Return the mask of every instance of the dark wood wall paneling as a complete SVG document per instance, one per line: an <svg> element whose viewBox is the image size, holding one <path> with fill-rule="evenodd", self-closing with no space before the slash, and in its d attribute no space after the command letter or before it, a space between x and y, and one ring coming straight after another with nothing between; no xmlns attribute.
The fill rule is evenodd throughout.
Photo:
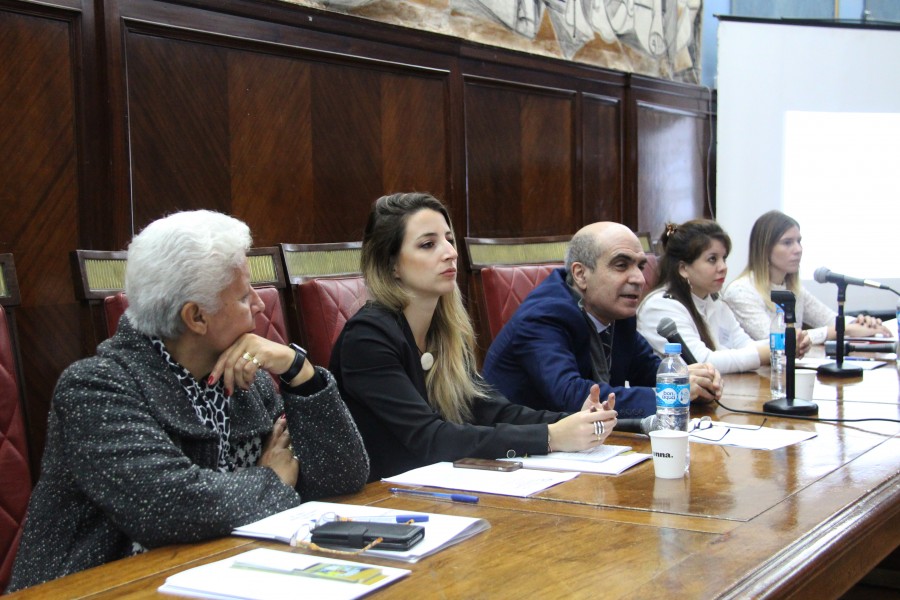
<svg viewBox="0 0 900 600"><path fill-rule="evenodd" d="M90 214L90 200L102 195L106 182L102 169L105 158L99 143L104 131L95 96L98 87L93 10L89 2L54 0L39 4L4 1L0 2L0 144L0 252L14 252L22 303L15 311L23 380L20 385L24 397L32 471L36 473L43 447L49 399L60 371L84 354L80 332L80 311L74 295L67 252L92 237L105 220L102 213Z"/></svg>
<svg viewBox="0 0 900 600"><path fill-rule="evenodd" d="M0 123L0 145L5 159L0 161L0 251L15 253L23 296L19 317L29 423L36 461L39 456L52 386L64 366L92 350L79 345L79 318L66 258L73 248L120 249L146 223L175 210L206 208L232 213L250 224L256 245L360 240L369 204L379 195L396 191L428 191L448 202L458 236L527 236L571 233L586 223L609 218L655 234L665 219L683 220L705 213L709 102L704 90L566 62L467 44L459 40L266 0L107 0L97 3L50 6L22 0L0 0L0 52L7 64L0 71ZM468 289L465 268L459 282Z"/></svg>
<svg viewBox="0 0 900 600"><path fill-rule="evenodd" d="M680 223L690 219L713 214L714 206L707 199L709 164L711 149L711 116L708 93L693 86L667 84L661 87L656 80L634 77L629 90L632 118L631 129L636 175L632 180L635 184L634 199L629 205L638 212L626 214L626 223L636 223L637 230L650 232L652 239L658 238L667 222Z"/></svg>

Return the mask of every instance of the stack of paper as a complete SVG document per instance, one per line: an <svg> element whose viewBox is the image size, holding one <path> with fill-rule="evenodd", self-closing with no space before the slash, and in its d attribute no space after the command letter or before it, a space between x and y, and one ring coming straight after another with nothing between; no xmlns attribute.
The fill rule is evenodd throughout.
<svg viewBox="0 0 900 600"><path fill-rule="evenodd" d="M410 512L376 507L322 502L308 502L261 520L235 529L231 534L242 536L281 541L288 544L295 535L302 541L310 541L310 531L318 521L342 517L361 520L374 519L396 515L406 515ZM406 551L379 550L376 546L363 554L411 563L464 540L491 527L489 523L483 519L428 513L420 513L428 517L427 521L414 523L425 528L425 538Z"/></svg>
<svg viewBox="0 0 900 600"><path fill-rule="evenodd" d="M524 497L574 478L578 474L528 469L521 469L509 472L486 470L454 468L451 462L441 462L416 469L385 479L386 482L415 486L425 486L490 493L494 494Z"/></svg>
<svg viewBox="0 0 900 600"><path fill-rule="evenodd" d="M634 465L651 458L651 454L645 454L630 452L631 448L627 446L609 445L603 444L594 448L578 452L555 452L545 455L501 460L520 461L525 468L586 472L604 474L617 475Z"/></svg>
<svg viewBox="0 0 900 600"><path fill-rule="evenodd" d="M230 558L187 570L167 578L166 583L159 588L159 592L206 598L265 600L304 598L327 598L337 600L358 598L408 575L409 570L374 565L266 549L255 549Z"/></svg>

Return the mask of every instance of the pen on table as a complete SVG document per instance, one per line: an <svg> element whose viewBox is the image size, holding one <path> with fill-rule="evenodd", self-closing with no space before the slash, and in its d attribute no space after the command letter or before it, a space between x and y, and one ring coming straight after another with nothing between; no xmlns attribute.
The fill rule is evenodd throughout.
<svg viewBox="0 0 900 600"><path fill-rule="evenodd" d="M413 514L402 514L400 515L378 516L361 516L340 518L341 520L357 522L399 523L420 522L429 522L429 515Z"/></svg>
<svg viewBox="0 0 900 600"><path fill-rule="evenodd" d="M846 361L857 361L868 362L872 362L876 359L861 357L844 357L843 360Z"/></svg>
<svg viewBox="0 0 900 600"><path fill-rule="evenodd" d="M456 502L475 503L479 500L477 496L461 494L457 494L434 492L418 490L414 490L401 488L390 488L390 492L397 494L405 494L429 497L437 499L454 501Z"/></svg>

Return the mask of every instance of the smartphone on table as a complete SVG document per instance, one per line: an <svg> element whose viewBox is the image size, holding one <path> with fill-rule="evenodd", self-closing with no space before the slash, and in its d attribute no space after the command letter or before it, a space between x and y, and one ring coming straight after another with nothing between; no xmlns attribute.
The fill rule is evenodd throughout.
<svg viewBox="0 0 900 600"><path fill-rule="evenodd" d="M516 470L522 468L522 463L518 461L507 461L490 459L474 458L463 458L453 462L453 466L459 468L465 468L489 470L507 472Z"/></svg>

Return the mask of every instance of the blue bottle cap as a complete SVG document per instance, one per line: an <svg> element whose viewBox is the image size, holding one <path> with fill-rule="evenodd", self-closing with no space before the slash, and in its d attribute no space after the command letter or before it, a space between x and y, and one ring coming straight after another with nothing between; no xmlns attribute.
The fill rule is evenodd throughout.
<svg viewBox="0 0 900 600"><path fill-rule="evenodd" d="M664 349L664 353L667 354L677 353L680 354L681 352L681 343L672 343L670 342L665 344Z"/></svg>

